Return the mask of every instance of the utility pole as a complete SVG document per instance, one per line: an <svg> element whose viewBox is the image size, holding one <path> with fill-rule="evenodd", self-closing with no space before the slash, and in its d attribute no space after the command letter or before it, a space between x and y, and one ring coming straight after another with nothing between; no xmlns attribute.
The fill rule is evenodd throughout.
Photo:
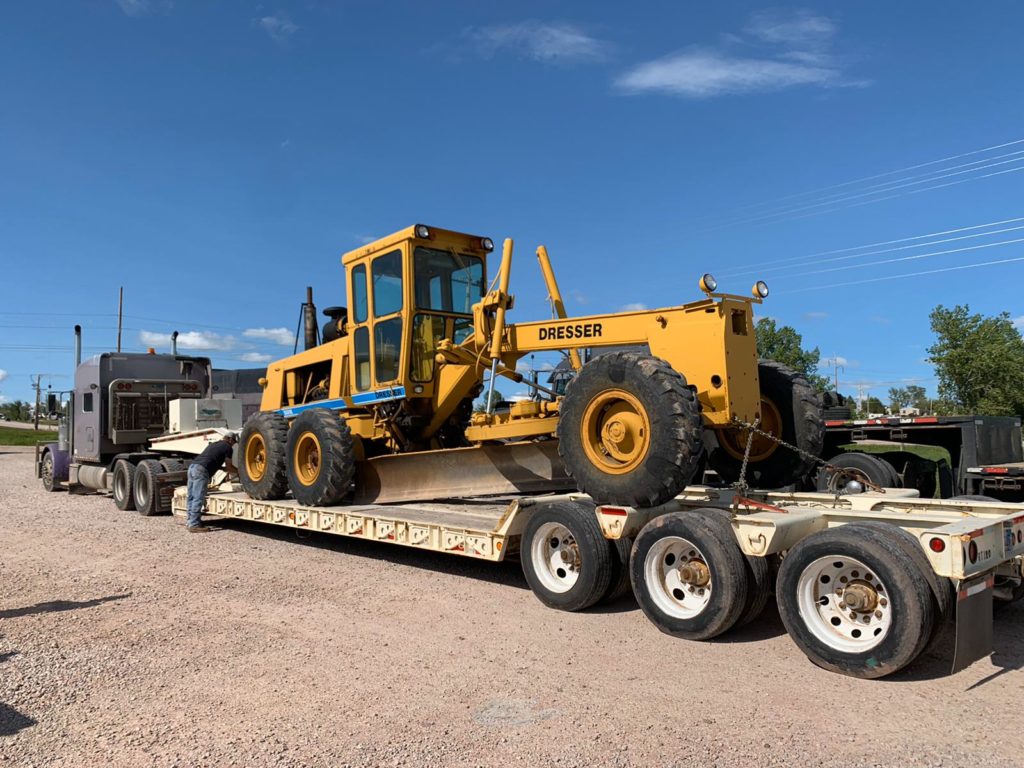
<svg viewBox="0 0 1024 768"><path fill-rule="evenodd" d="M34 386L35 390L34 428L37 432L39 428L40 389L40 387L42 374L36 374Z"/></svg>
<svg viewBox="0 0 1024 768"><path fill-rule="evenodd" d="M835 354L832 360L834 368L834 373L835 389L837 393L839 390L839 373L840 369L845 370L845 368L839 365L838 362L839 358L838 354Z"/></svg>
<svg viewBox="0 0 1024 768"><path fill-rule="evenodd" d="M119 289L118 325L117 330L117 342L116 349L119 354L121 351L122 326L123 314L123 285Z"/></svg>

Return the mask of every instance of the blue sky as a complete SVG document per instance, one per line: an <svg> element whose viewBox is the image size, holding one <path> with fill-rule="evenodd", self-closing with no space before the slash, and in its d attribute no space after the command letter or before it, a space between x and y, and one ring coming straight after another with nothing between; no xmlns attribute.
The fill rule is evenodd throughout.
<svg viewBox="0 0 1024 768"><path fill-rule="evenodd" d="M0 32L0 263L0 395L27 399L31 373L71 373L71 326L82 322L87 354L113 348L118 286L125 286L125 348L140 350L179 329L185 346L225 367L248 367L289 353L305 285L313 285L319 307L343 303L341 252L418 221L516 241L513 320L548 316L533 250L546 243L573 315L694 300L700 273L715 272L722 289L745 293L759 275L773 287L763 312L802 331L806 342L843 359L843 390L860 381L880 395L893 383L919 382L934 390L927 314L937 304L969 303L976 311L1024 316L1019 287L1024 269L1024 215L1024 131L1022 7L1010 2L821 4L817 8L730 3L275 2L156 0L27 0L7 4Z"/></svg>

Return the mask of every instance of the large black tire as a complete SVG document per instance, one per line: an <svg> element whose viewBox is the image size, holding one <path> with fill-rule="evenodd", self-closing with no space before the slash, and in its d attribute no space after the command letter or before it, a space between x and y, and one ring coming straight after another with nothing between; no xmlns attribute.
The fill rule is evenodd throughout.
<svg viewBox="0 0 1024 768"><path fill-rule="evenodd" d="M841 454L829 460L828 463L835 467L854 469L864 473L869 481L882 487L899 487L899 479L894 467L885 460L873 455L854 451ZM827 490L834 473L823 466L816 476L816 485L818 490Z"/></svg>
<svg viewBox="0 0 1024 768"><path fill-rule="evenodd" d="M611 549L612 574L608 589L602 598L602 602L612 602L631 591L630 567L629 568L633 539L625 536L615 540L610 540L608 543Z"/></svg>
<svg viewBox="0 0 1024 768"><path fill-rule="evenodd" d="M593 506L574 502L557 502L545 505L530 515L522 536L520 554L522 568L526 579L537 598L547 606L566 611L579 611L593 605L608 593L613 577L613 548L602 533Z"/></svg>
<svg viewBox="0 0 1024 768"><path fill-rule="evenodd" d="M41 461L40 472L43 487L48 492L54 492L60 490L60 484L54 480L54 463L52 451L47 450Z"/></svg>
<svg viewBox="0 0 1024 768"><path fill-rule="evenodd" d="M917 457L908 459L901 474L901 487L917 489L921 498L934 498L938 487L937 473L938 467L937 462Z"/></svg>
<svg viewBox="0 0 1024 768"><path fill-rule="evenodd" d="M719 514L717 510L696 510L666 514L651 521L639 532L634 545L630 567L634 594L646 617L664 633L692 640L704 640L718 636L735 626L748 608L749 580L746 560L736 541L727 518Z"/></svg>
<svg viewBox="0 0 1024 768"><path fill-rule="evenodd" d="M568 384L562 403L558 427L559 452L566 469L581 490L600 502L638 507L656 506L674 498L694 478L702 453L702 421L698 401L682 375L660 359L637 352L617 352L597 357L584 365L574 380ZM639 425L636 430L627 429L625 439L612 447L611 437L624 424Z"/></svg>
<svg viewBox="0 0 1024 768"><path fill-rule="evenodd" d="M768 603L773 587L772 571L767 557L744 555L748 585L747 596L739 618L735 624L737 628L747 625L758 618ZM732 536L731 513L722 509L707 508L701 512L708 515L714 515L722 519L728 526L728 531ZM722 532L727 530L723 525Z"/></svg>
<svg viewBox="0 0 1024 768"><path fill-rule="evenodd" d="M164 472L171 473L173 472L186 471L189 465L189 462L176 458L164 458L159 462Z"/></svg>
<svg viewBox="0 0 1024 768"><path fill-rule="evenodd" d="M115 462L112 478L112 493L115 505L122 511L131 511L136 509L134 495L134 483L135 465L124 459L120 459Z"/></svg>
<svg viewBox="0 0 1024 768"><path fill-rule="evenodd" d="M769 410L773 406L781 423L781 434L774 435L815 457L820 455L824 442L823 408L819 396L804 376L783 365L770 361L761 361L758 366L762 404L762 429L775 433L770 427L768 416ZM776 445L763 451L762 456L752 455L748 468L746 481L752 486L766 489L777 488L797 483L808 475L814 467L814 460L806 458L783 446ZM708 464L727 483L738 482L746 443L745 430L729 429L717 434L715 430L708 430L704 437L708 452Z"/></svg>
<svg viewBox="0 0 1024 768"><path fill-rule="evenodd" d="M812 662L826 669L859 678L878 678L895 672L915 660L931 638L939 615L936 596L916 558L910 556L901 536L893 527L852 523L810 535L793 547L782 561L775 589L780 615L791 638ZM845 603L852 585L856 585L872 596L875 604L859 613Z"/></svg>
<svg viewBox="0 0 1024 768"><path fill-rule="evenodd" d="M340 503L350 491L355 469L354 443L350 428L338 415L329 409L315 408L303 412L293 421L287 438L287 483L294 499L301 504L311 506L327 506Z"/></svg>
<svg viewBox="0 0 1024 768"><path fill-rule="evenodd" d="M241 435L239 455L239 479L247 495L257 500L276 500L284 498L288 489L287 472L288 456L287 452L288 424L282 415L272 412L262 412L247 420Z"/></svg>
<svg viewBox="0 0 1024 768"><path fill-rule="evenodd" d="M136 467L133 484L133 490L137 511L144 516L152 516L157 515L164 511L161 504L156 476L164 471L159 461L148 459L139 462Z"/></svg>

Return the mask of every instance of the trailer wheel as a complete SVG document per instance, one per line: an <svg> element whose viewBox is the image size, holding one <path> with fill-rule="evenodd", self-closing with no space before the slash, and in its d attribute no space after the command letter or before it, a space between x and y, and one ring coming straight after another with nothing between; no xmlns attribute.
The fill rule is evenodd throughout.
<svg viewBox="0 0 1024 768"><path fill-rule="evenodd" d="M181 459L175 458L164 458L159 461L163 471L169 473L183 471L187 470L189 463Z"/></svg>
<svg viewBox="0 0 1024 768"><path fill-rule="evenodd" d="M734 538L728 519L703 509L664 515L649 522L638 535L632 554L631 572L634 593L644 613L661 631L674 636L694 640L710 639L731 629L741 617L747 604L749 585L745 559Z"/></svg>
<svg viewBox="0 0 1024 768"><path fill-rule="evenodd" d="M854 451L840 454L830 459L828 463L839 468L855 470L862 473L870 482L883 487L898 487L898 477L894 467L885 460L870 454ZM818 490L828 490L833 477L836 473L823 467L818 473L815 481Z"/></svg>
<svg viewBox="0 0 1024 768"><path fill-rule="evenodd" d="M622 537L608 542L611 550L611 559L612 573L608 589L601 599L602 602L612 602L631 591L630 566L630 557L634 539L627 537Z"/></svg>
<svg viewBox="0 0 1024 768"><path fill-rule="evenodd" d="M125 511L135 510L134 485L135 466L130 462L124 459L120 459L115 462L112 478L112 491L114 502L118 509Z"/></svg>
<svg viewBox="0 0 1024 768"><path fill-rule="evenodd" d="M287 448L288 422L279 414L271 412L262 412L249 419L243 429L241 439L239 478L245 493L256 500L276 500L284 498L288 488L287 479Z"/></svg>
<svg viewBox="0 0 1024 768"><path fill-rule="evenodd" d="M60 490L59 484L54 480L54 461L52 451L47 450L41 461L40 471L43 488L48 492L54 492Z"/></svg>
<svg viewBox="0 0 1024 768"><path fill-rule="evenodd" d="M141 514L145 516L154 516L162 512L156 476L164 471L159 461L148 459L139 462L135 469L133 487L133 493L137 510Z"/></svg>
<svg viewBox="0 0 1024 768"><path fill-rule="evenodd" d="M893 673L915 660L932 636L937 614L936 597L915 558L909 558L896 533L887 527L852 523L810 535L791 549L781 563L776 592L780 615L791 638L812 662L826 669L859 678L877 678Z"/></svg>
<svg viewBox="0 0 1024 768"><path fill-rule="evenodd" d="M556 502L544 506L530 515L522 535L521 562L526 579L537 598L547 606L566 611L579 611L593 605L608 593L613 573L613 549L603 535L592 506L571 502Z"/></svg>
<svg viewBox="0 0 1024 768"><path fill-rule="evenodd" d="M819 456L824 443L823 407L817 393L804 376L785 366L771 361L761 361L758 366L761 394L761 420L759 428L799 448L811 456ZM752 441L747 480L756 487L777 488L798 482L812 471L815 462L756 434ZM708 464L728 483L736 482L739 478L747 443L748 429L707 430L705 437L708 453Z"/></svg>
<svg viewBox="0 0 1024 768"><path fill-rule="evenodd" d="M656 506L673 498L694 478L702 452L702 422L698 401L682 375L658 358L635 352L619 352L600 356L587 363L569 384L562 402L558 428L559 452L566 469L581 490L606 503L640 507Z"/></svg>
<svg viewBox="0 0 1024 768"><path fill-rule="evenodd" d="M349 492L355 469L353 438L349 426L332 411L321 407L302 412L292 423L287 442L287 482L293 496L300 504L311 506L325 506L340 503Z"/></svg>
<svg viewBox="0 0 1024 768"><path fill-rule="evenodd" d="M770 597L773 586L772 579L772 572L768 558L744 555L748 587L746 600L735 626L742 627L756 620L764 610ZM731 536L731 513L722 509L708 508L700 511L706 515L714 515L726 523ZM727 532L723 525L722 532Z"/></svg>

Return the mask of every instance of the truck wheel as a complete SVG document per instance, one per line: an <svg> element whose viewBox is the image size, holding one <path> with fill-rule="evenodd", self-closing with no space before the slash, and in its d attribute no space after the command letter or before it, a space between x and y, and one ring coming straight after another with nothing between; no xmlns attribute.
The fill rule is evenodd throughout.
<svg viewBox="0 0 1024 768"><path fill-rule="evenodd" d="M771 361L761 361L758 366L761 394L761 420L759 428L799 448L814 457L820 455L824 442L823 409L818 395L805 377L789 368ZM766 438L754 436L746 480L756 487L769 489L793 484L805 477L813 468L814 462ZM732 483L738 480L747 443L748 430L732 428L706 431L705 440L708 450L708 463L725 482Z"/></svg>
<svg viewBox="0 0 1024 768"><path fill-rule="evenodd" d="M125 511L133 511L136 507L133 488L134 484L135 465L124 459L120 459L115 462L112 479L112 489L114 502L118 509Z"/></svg>
<svg viewBox="0 0 1024 768"><path fill-rule="evenodd" d="M133 488L133 494L138 512L145 516L153 516L162 513L161 503L156 476L164 471L159 461L148 459L139 462L135 469Z"/></svg>
<svg viewBox="0 0 1024 768"><path fill-rule="evenodd" d="M649 522L638 535L632 554L631 571L634 593L644 613L663 633L692 640L710 639L727 631L738 622L747 604L749 584L745 559L736 542L727 518L706 511L696 510L663 515Z"/></svg>
<svg viewBox="0 0 1024 768"><path fill-rule="evenodd" d="M672 499L694 478L702 452L702 421L698 402L683 376L659 358L634 352L619 352L600 356L587 363L569 384L562 402L558 426L559 452L566 469L580 490L603 502L638 507L652 507Z"/></svg>
<svg viewBox="0 0 1024 768"><path fill-rule="evenodd" d="M791 638L812 662L826 669L859 678L877 678L896 672L917 658L931 637L938 615L936 600L928 581L915 559L908 557L895 532L884 527L852 523L810 535L791 549L781 563L776 590L780 616Z"/></svg>
<svg viewBox="0 0 1024 768"><path fill-rule="evenodd" d="M164 472L169 473L183 471L187 470L189 463L181 459L173 458L160 459L160 464Z"/></svg>
<svg viewBox="0 0 1024 768"><path fill-rule="evenodd" d="M355 468L353 438L349 427L337 414L327 409L315 408L303 412L292 422L287 441L287 482L294 498L301 504L311 506L327 506L340 503L350 490Z"/></svg>
<svg viewBox="0 0 1024 768"><path fill-rule="evenodd" d="M41 462L40 471L41 478L44 489L48 492L54 492L60 490L59 484L54 480L54 461L52 451L47 451L44 455Z"/></svg>
<svg viewBox="0 0 1024 768"><path fill-rule="evenodd" d="M288 422L279 414L271 412L262 412L247 420L242 432L240 455L239 477L245 493L256 500L276 500L284 498L287 492L287 450Z"/></svg>
<svg viewBox="0 0 1024 768"><path fill-rule="evenodd" d="M530 515L523 532L521 546L521 563L526 579L537 598L547 606L566 611L579 611L591 606L608 593L613 573L613 549L603 535L592 506L571 502L556 502L544 506Z"/></svg>
<svg viewBox="0 0 1024 768"><path fill-rule="evenodd" d="M629 565L633 539L625 536L615 540L608 541L611 551L611 559L612 573L608 589L601 599L602 602L612 602L631 591L630 569Z"/></svg>
<svg viewBox="0 0 1024 768"><path fill-rule="evenodd" d="M902 487L918 489L921 498L934 498L938 487L937 474L938 466L936 462L930 460L913 457L906 462L902 475Z"/></svg>
<svg viewBox="0 0 1024 768"><path fill-rule="evenodd" d="M885 460L873 455L859 452L847 452L834 457L827 462L831 465L845 469L852 469L863 473L869 481L882 487L898 487L898 477L894 467ZM829 490L830 481L835 473L823 467L818 473L815 481L818 490Z"/></svg>

